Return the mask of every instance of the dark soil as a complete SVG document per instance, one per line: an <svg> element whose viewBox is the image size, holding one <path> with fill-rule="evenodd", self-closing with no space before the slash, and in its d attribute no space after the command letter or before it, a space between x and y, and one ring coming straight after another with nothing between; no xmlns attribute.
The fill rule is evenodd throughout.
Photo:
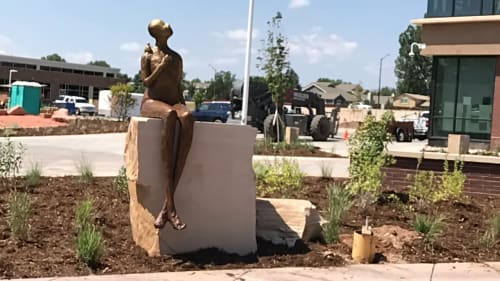
<svg viewBox="0 0 500 281"><path fill-rule="evenodd" d="M313 157L336 158L341 158L343 157L337 154L321 151L319 147L315 147L308 143L298 143L292 144L278 143L264 143L264 141L257 141L257 142L254 148L254 155L261 155L282 156L305 157Z"/></svg>
<svg viewBox="0 0 500 281"><path fill-rule="evenodd" d="M280 246L275 246L265 241L258 240L258 250L256 254L243 257L226 254L214 249L203 250L192 254L151 258L133 242L130 227L128 211L128 199L126 195L117 191L111 178L98 178L90 185L81 184L76 177L43 178L40 184L30 192L32 203L32 211L28 241L17 241L11 237L6 221L8 205L8 191L0 188L0 278L19 278L87 275L92 273L101 274L112 274L217 269L282 267L291 266L323 267L343 265L350 262L349 258L351 249L346 243L329 246L319 243L299 243L292 249ZM495 213L500 212L500 198L474 197L462 201L441 203L429 208L418 210L419 213L438 213L446 216L444 233L431 247L419 239L404 245L402 250L385 250L396 251L403 256L405 262L464 262L499 261L500 244L490 248L478 246L477 241L486 228L486 221ZM89 197L94 199L96 212L95 222L101 227L105 241L105 251L102 263L91 270L76 259L75 244L74 215L77 204ZM374 226L395 225L410 230L414 212L403 212L401 205L382 200L371 209L363 210L354 206L346 216L341 233L351 234L363 223L365 215L369 215ZM293 197L311 200L323 213L327 206L327 187L335 181L328 179L306 178L303 191ZM381 259L390 252L380 252Z"/></svg>

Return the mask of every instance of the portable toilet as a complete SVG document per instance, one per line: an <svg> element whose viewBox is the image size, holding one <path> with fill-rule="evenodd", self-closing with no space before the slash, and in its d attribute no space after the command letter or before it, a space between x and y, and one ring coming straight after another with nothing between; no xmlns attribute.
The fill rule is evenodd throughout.
<svg viewBox="0 0 500 281"><path fill-rule="evenodd" d="M31 82L17 81L12 84L10 97L9 102L9 109L16 106L20 106L29 114L36 115L40 115L40 109L41 91L42 85L35 82Z"/></svg>

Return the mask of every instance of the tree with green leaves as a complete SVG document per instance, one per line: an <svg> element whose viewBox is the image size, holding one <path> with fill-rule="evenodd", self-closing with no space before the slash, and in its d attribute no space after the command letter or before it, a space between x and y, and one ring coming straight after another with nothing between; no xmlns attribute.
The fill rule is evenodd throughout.
<svg viewBox="0 0 500 281"><path fill-rule="evenodd" d="M135 106L137 101L131 94L134 88L133 86L127 83L117 83L111 87L111 95L109 99L112 115L112 116L116 116L121 120L125 120L128 116L129 111L131 107Z"/></svg>
<svg viewBox="0 0 500 281"><path fill-rule="evenodd" d="M287 75L291 70L289 59L289 49L287 46L287 39L281 31L282 18L282 13L278 12L268 23L268 31L267 38L264 42L264 47L260 51L259 57L257 59L259 62L259 68L265 72L265 78L274 103L276 103L278 109L283 104L286 93L294 87L291 75Z"/></svg>
<svg viewBox="0 0 500 281"><path fill-rule="evenodd" d="M232 90L234 81L236 80L236 76L229 71L220 71L215 74L215 78L211 81L206 93L207 95L207 99L212 100L229 100L231 95Z"/></svg>
<svg viewBox="0 0 500 281"><path fill-rule="evenodd" d="M91 61L87 63L87 65L91 65L105 67L111 67L106 61L102 60L97 60L95 61Z"/></svg>
<svg viewBox="0 0 500 281"><path fill-rule="evenodd" d="M349 83L351 82L346 82L341 79L337 79L323 78L319 78L317 81L317 82L330 83L329 87L335 87L341 84L345 83Z"/></svg>
<svg viewBox="0 0 500 281"><path fill-rule="evenodd" d="M193 95L193 100L195 104L195 107L198 108L202 103L202 102L206 100L206 90L204 89L195 89L195 91Z"/></svg>
<svg viewBox="0 0 500 281"><path fill-rule="evenodd" d="M43 60L54 61L61 62L65 62L67 61L58 54L56 53L48 55L40 58Z"/></svg>
<svg viewBox="0 0 500 281"><path fill-rule="evenodd" d="M421 34L422 30L421 27L417 27L410 25L404 32L400 34L399 41L400 45L399 56L396 61L395 73L398 79L397 84L397 91L399 94L404 93L427 94L429 93L429 86L432 75L432 60L431 58L420 55L420 51L416 46L413 50L415 54L413 57L409 55L412 42L421 42Z"/></svg>
<svg viewBox="0 0 500 281"><path fill-rule="evenodd" d="M131 82L133 83L133 92L138 93L144 93L145 91L145 87L142 81L141 74L140 70L138 73L134 75Z"/></svg>
<svg viewBox="0 0 500 281"><path fill-rule="evenodd" d="M289 76L289 78L291 81L293 89L299 90L299 92L302 88L302 86L300 84L300 79L298 75L294 70L295 69L289 68L286 73L287 76Z"/></svg>

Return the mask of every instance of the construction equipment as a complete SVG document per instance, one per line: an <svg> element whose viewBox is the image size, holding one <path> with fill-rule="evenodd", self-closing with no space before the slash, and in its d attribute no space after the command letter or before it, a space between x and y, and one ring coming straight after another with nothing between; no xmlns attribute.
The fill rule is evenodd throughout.
<svg viewBox="0 0 500 281"><path fill-rule="evenodd" d="M311 136L314 141L326 141L329 137L333 137L337 134L338 128L338 109L331 110L330 116L326 116L325 107L325 101L317 93L298 91L290 91L285 98L285 105L278 106L278 116L281 118L275 118L276 105L272 102L272 98L266 87L262 85L254 85L250 84L248 114L248 124L260 130L266 137L275 141L283 139L285 127L298 127L300 136ZM235 116L235 112L241 110L241 103L243 86L237 86L233 89L232 100L232 115ZM308 110L307 114L302 113L303 110Z"/></svg>

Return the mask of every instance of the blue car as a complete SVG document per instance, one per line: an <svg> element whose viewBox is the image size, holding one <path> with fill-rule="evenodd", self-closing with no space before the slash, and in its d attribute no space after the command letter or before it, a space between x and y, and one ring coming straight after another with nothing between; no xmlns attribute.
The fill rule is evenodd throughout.
<svg viewBox="0 0 500 281"><path fill-rule="evenodd" d="M200 107L191 113L195 117L197 121L211 122L215 122L226 123L231 113L231 104L228 102L205 102L200 105Z"/></svg>

